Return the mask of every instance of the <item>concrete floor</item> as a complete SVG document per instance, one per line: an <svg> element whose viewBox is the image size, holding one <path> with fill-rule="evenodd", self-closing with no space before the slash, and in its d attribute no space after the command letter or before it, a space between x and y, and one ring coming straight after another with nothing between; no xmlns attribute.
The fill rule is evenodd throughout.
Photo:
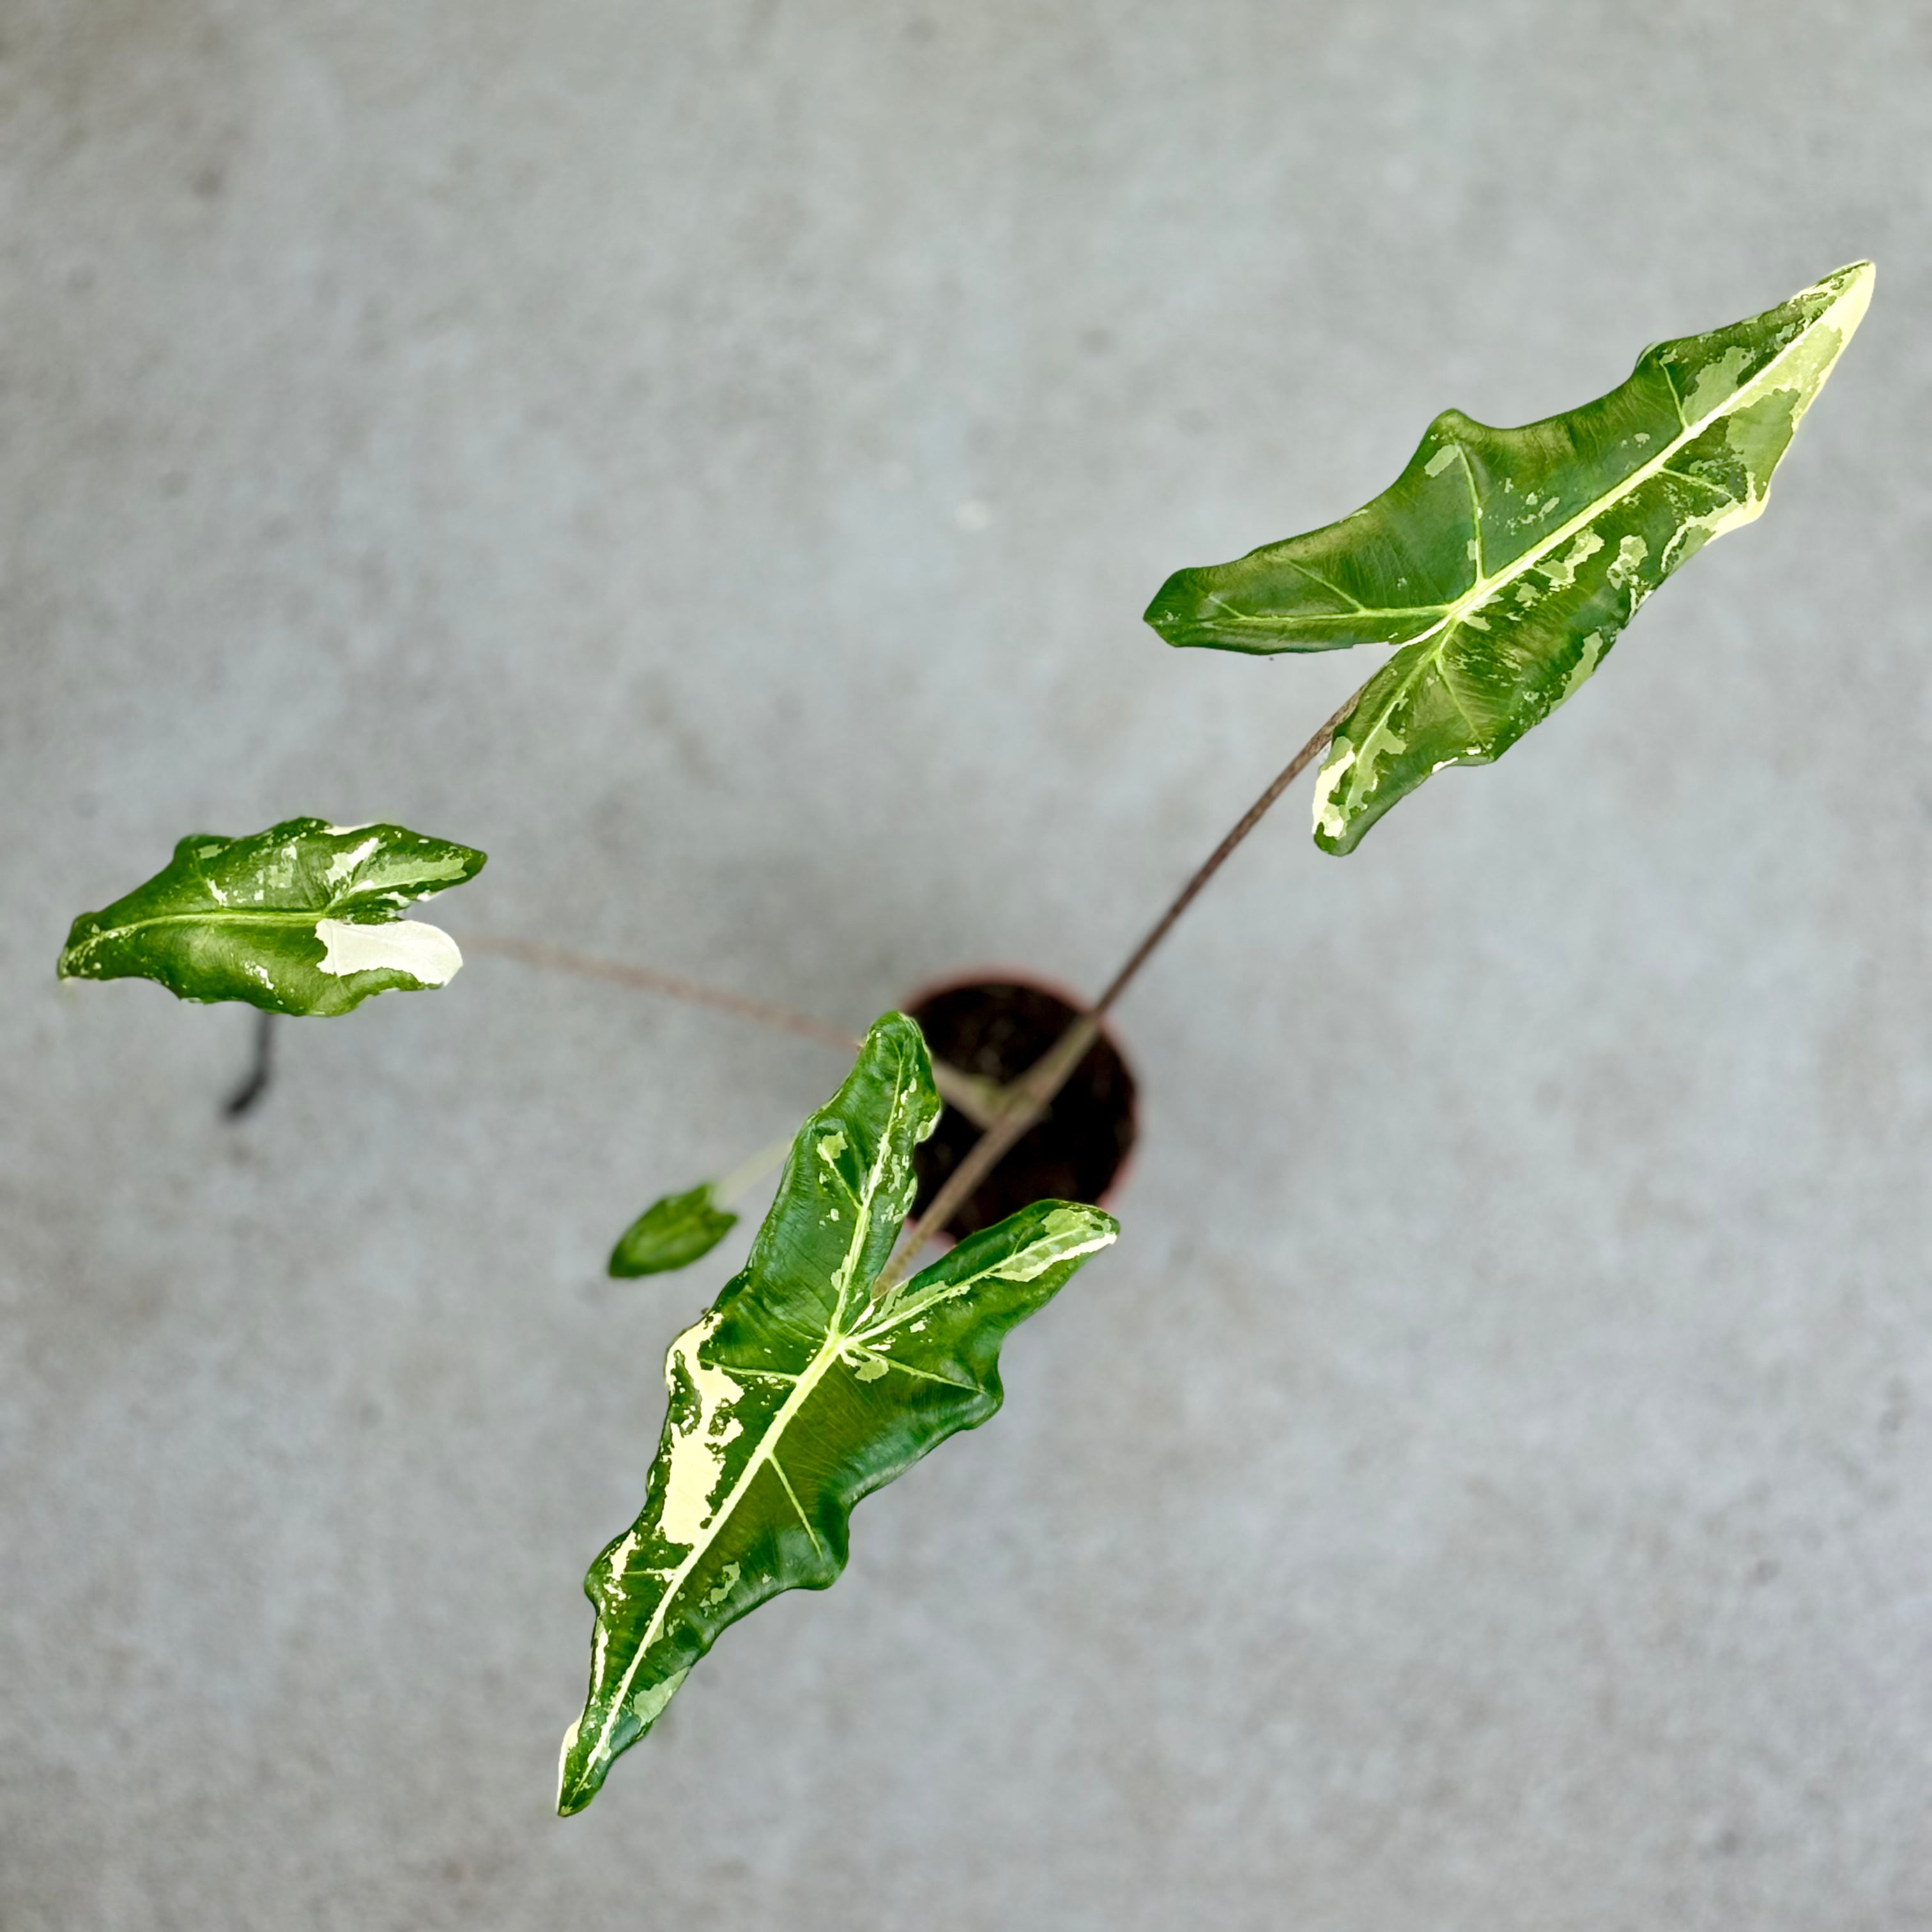
<svg viewBox="0 0 1932 1932"><path fill-rule="evenodd" d="M1334 1932L1884 1932L1932 1923L1932 1131L1925 556L1932 524L1932 10L1891 3L902 4L0 0L0 1926L42 1928L1334 1928ZM1137 617L1162 577L1340 514L1389 482L1438 409L1522 422L1607 388L1649 340L1732 320L1863 254L1881 263L1878 298L1756 526L1711 551L1648 608L1586 696L1490 771L1447 772L1339 862L1310 844L1304 788L1218 881L1120 1013L1146 1105L1121 1243L1009 1347L1007 1410L860 1511L847 1578L739 1626L584 1817L550 1815L556 1745L584 1684L586 1563L635 1510L661 1418L660 1352L741 1252L656 1283L604 1280L605 1249L640 1206L788 1130L842 1071L819 1047L479 952L448 992L284 1028L278 1084L244 1122L218 1117L248 1058L249 1015L52 977L68 920L145 878L186 831L390 817L491 853L446 921L692 974L854 1024L957 965L1007 962L1088 988L1372 656L1263 662L1166 651Z"/></svg>

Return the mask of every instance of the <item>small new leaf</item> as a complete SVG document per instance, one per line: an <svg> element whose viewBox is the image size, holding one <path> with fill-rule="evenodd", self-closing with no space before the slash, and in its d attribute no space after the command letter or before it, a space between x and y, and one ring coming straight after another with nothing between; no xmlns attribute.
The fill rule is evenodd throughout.
<svg viewBox="0 0 1932 1932"><path fill-rule="evenodd" d="M1707 542L1761 514L1774 470L1868 307L1876 271L1864 262L1840 270L1771 310L1730 327L1651 347L1622 386L1570 412L1516 429L1493 429L1453 410L1437 418L1396 483L1351 517L1222 566L1178 572L1154 598L1146 619L1169 643L1265 653L1387 642L1402 646L1363 688L1335 733L1315 790L1315 838L1325 851L1348 853L1384 812L1446 764L1490 762L1582 686L1650 592Z"/></svg>
<svg viewBox="0 0 1932 1932"><path fill-rule="evenodd" d="M608 1274L614 1277L634 1277L680 1269L710 1252L737 1222L737 1214L714 1205L712 1184L706 1182L688 1192L664 1196L652 1204L618 1240L609 1259Z"/></svg>
<svg viewBox="0 0 1932 1932"><path fill-rule="evenodd" d="M437 927L400 917L404 908L475 876L486 861L482 852L382 824L342 829L315 818L295 818L239 840L200 834L181 840L168 866L122 899L75 920L57 968L62 978L148 977L185 1000L241 1000L269 1011L299 1016L340 1014L379 992L418 990L446 984L463 964L456 943Z"/></svg>
<svg viewBox="0 0 1932 1932"><path fill-rule="evenodd" d="M746 1266L702 1318L673 1341L665 1360L669 1410L640 1516L590 1567L585 1588L597 1612L588 1697L560 1752L559 1810L568 1815L591 1802L616 1756L650 1729L689 1671L727 1626L783 1590L829 1586L844 1567L851 1508L952 1433L983 1424L1000 1406L998 1353L1006 1333L1050 1298L1088 1256L1114 1239L1116 1223L1092 1207L1044 1201L958 1244L935 1264L875 1299L872 1294L915 1192L911 1152L934 1125L940 1108L923 1039L910 1018L890 1012L873 1026L847 1082L799 1133Z"/></svg>

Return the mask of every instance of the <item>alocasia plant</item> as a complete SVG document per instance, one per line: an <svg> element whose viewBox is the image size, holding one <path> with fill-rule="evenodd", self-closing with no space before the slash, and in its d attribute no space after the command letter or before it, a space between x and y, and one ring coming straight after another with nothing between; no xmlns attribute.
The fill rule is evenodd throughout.
<svg viewBox="0 0 1932 1932"><path fill-rule="evenodd" d="M668 1354L668 1412L638 1522L597 1558L586 1582L596 1614L589 1696L561 1754L560 1809L580 1810L728 1625L783 1589L828 1586L844 1568L851 1508L945 1438L998 1409L1000 1343L1117 1232L1097 1208L1044 1200L960 1244L908 1281L901 1274L1047 1105L1093 1042L1103 1016L1202 887L1298 775L1327 749L1316 799L1316 839L1328 852L1348 853L1380 815L1445 764L1492 760L1588 680L1645 598L1707 542L1761 512L1773 472L1868 304L1874 271L1856 263L1749 321L1646 350L1628 382L1580 410L1519 429L1490 429L1453 410L1438 418L1396 483L1353 516L1222 566L1178 572L1155 598L1147 617L1170 643L1261 652L1392 644L1395 653L1289 762L1179 892L1090 1009L1024 1076L1004 1090L932 1063L915 1024L892 1012L873 1026L839 1092L799 1133L747 1264ZM384 824L346 829L298 818L242 841L193 836L148 884L75 924L58 968L64 977L152 977L188 999L242 999L273 1012L338 1014L375 992L444 984L461 963L454 940L401 912L478 871L483 854ZM734 1175L655 1202L617 1244L612 1274L660 1273L698 1259L734 1224L722 1202L767 1164L761 1156ZM914 1190L912 1150L937 1120L941 1093L983 1132L902 1239ZM649 973L649 984L844 1046L838 1029L738 995ZM538 963L624 977L624 969L508 940L498 949Z"/></svg>

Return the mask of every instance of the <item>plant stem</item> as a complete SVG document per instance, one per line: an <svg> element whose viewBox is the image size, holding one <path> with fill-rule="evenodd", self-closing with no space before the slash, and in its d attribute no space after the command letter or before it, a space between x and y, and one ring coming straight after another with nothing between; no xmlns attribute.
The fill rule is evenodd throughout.
<svg viewBox="0 0 1932 1932"><path fill-rule="evenodd" d="M944 1227L987 1175L1048 1107L1098 1037L1105 1016L1200 892L1286 790L1324 748L1356 700L1352 694L1314 734L1232 827L1133 950L1091 1008L1070 1025L1054 1046L1006 1089L1006 1100L998 1118L986 1128L918 1220L908 1228L897 1252L882 1273L874 1292L881 1294L900 1278L928 1238Z"/></svg>
<svg viewBox="0 0 1932 1932"><path fill-rule="evenodd" d="M468 933L463 936L462 945L474 950L517 959L527 964L610 980L735 1015L850 1052L859 1044L848 1030L790 1009L654 969L601 959L541 943L485 934Z"/></svg>
<svg viewBox="0 0 1932 1932"><path fill-rule="evenodd" d="M793 1137L788 1136L768 1145L712 1184L712 1198L716 1204L728 1207L740 1194L780 1166L793 1147Z"/></svg>
<svg viewBox="0 0 1932 1932"><path fill-rule="evenodd" d="M800 1012L655 969L604 960L544 944L487 934L466 933L460 943L474 951L514 958L530 965L614 981L744 1018L836 1048L848 1055L856 1052L862 1042L849 1031ZM984 1130L1001 1113L1001 1095L990 1082L942 1061L934 1064L934 1081L945 1102Z"/></svg>

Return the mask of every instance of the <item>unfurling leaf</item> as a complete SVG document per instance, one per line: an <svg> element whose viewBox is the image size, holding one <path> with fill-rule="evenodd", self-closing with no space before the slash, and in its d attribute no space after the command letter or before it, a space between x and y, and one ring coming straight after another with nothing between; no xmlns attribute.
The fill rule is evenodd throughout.
<svg viewBox="0 0 1932 1932"><path fill-rule="evenodd" d="M1706 542L1760 514L1775 467L1868 306L1876 272L1858 262L1752 320L1646 350L1623 386L1570 412L1516 429L1492 429L1453 410L1437 418L1396 483L1349 518L1226 565L1177 572L1155 598L1146 619L1168 642L1264 653L1386 642L1402 646L1363 688L1336 730L1315 790L1316 842L1330 853L1348 853L1381 814L1445 764L1490 762L1588 679L1644 598Z"/></svg>
<svg viewBox="0 0 1932 1932"><path fill-rule="evenodd" d="M737 1222L737 1214L714 1205L712 1184L708 1182L687 1192L665 1196L652 1203L617 1241L609 1260L608 1273L614 1277L634 1277L680 1269L710 1252Z"/></svg>
<svg viewBox="0 0 1932 1932"><path fill-rule="evenodd" d="M934 1265L874 1300L872 1293L914 1196L912 1149L932 1131L940 1108L924 1042L910 1018L890 1012L872 1027L847 1082L800 1132L746 1265L701 1318L673 1341L665 1360L669 1409L640 1516L590 1568L585 1587L597 1612L588 1698L560 1753L559 1810L567 1815L591 1802L616 1757L651 1727L689 1671L727 1626L782 1590L832 1584L847 1559L848 1514L860 1498L896 1478L946 1436L985 1422L1000 1406L998 1352L1006 1332L1051 1298L1088 1256L1113 1240L1117 1225L1096 1208L1042 1201L957 1245Z"/></svg>
<svg viewBox="0 0 1932 1932"><path fill-rule="evenodd" d="M241 1000L274 1012L331 1016L346 1012L372 994L390 990L414 991L446 984L463 964L455 942L436 926L401 918L402 909L473 877L486 862L483 853L383 824L339 828L315 818L296 818L241 839L200 834L181 840L168 866L122 899L75 921L57 968L61 977L153 979L185 1000Z"/></svg>

